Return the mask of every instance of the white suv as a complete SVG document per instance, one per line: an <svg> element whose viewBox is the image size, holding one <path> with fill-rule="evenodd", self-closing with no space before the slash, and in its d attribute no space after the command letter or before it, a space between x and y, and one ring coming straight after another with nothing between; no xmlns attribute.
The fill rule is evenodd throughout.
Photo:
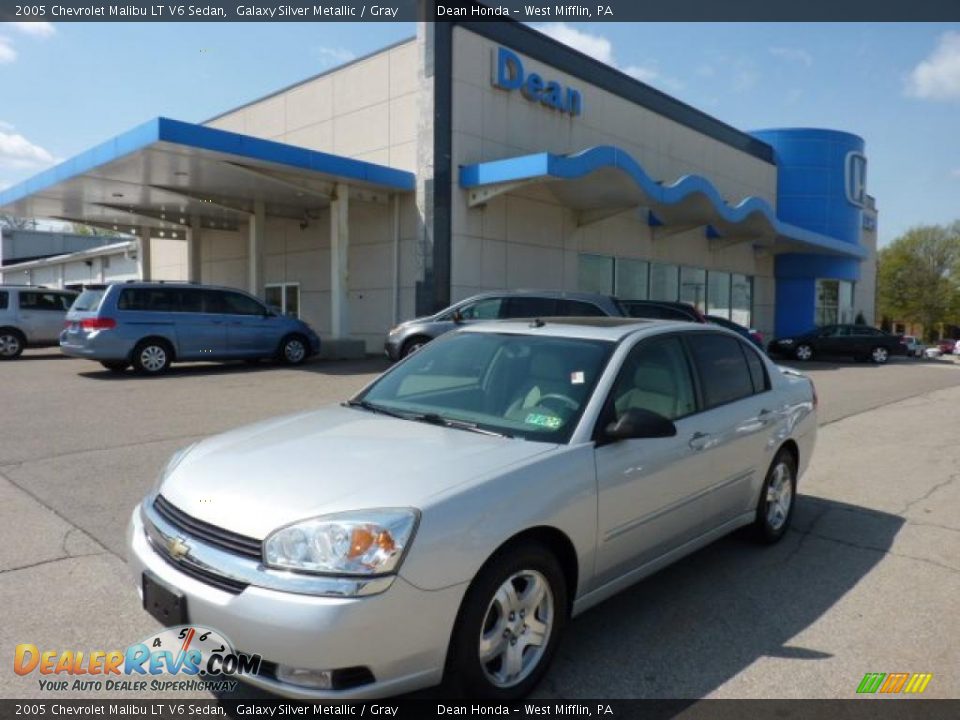
<svg viewBox="0 0 960 720"><path fill-rule="evenodd" d="M25 347L53 346L57 344L65 321L66 313L78 294L68 290L51 289L41 286L0 285L0 360L10 360L19 357Z"/></svg>

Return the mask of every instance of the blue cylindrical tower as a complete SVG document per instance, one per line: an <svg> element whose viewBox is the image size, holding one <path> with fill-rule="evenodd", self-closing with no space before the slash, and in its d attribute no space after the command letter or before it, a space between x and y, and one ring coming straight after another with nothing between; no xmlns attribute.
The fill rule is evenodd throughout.
<svg viewBox="0 0 960 720"><path fill-rule="evenodd" d="M805 128L755 130L752 135L772 146L778 169L777 216L781 221L855 245L860 243L863 209L866 197L866 162L863 138L843 131ZM859 279L859 259L830 255L787 253L778 255L775 260L776 294L776 334L780 336L805 332L815 325L817 279L831 279L851 282Z"/></svg>

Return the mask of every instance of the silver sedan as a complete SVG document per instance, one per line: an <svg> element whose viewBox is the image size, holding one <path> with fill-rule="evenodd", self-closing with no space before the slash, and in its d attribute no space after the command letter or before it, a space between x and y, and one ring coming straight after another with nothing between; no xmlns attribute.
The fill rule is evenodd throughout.
<svg viewBox="0 0 960 720"><path fill-rule="evenodd" d="M544 675L570 619L637 581L737 528L745 527L762 543L777 542L791 524L798 479L810 462L816 435L816 392L807 377L778 367L737 335L716 326L605 318L483 323L446 335L400 363L344 404L260 423L208 439L178 453L132 516L128 536L131 566L151 601L145 604L169 625L189 623L214 628L238 650L262 656L261 669L240 679L294 698L379 697L439 684L471 697L514 699L527 694Z"/></svg>

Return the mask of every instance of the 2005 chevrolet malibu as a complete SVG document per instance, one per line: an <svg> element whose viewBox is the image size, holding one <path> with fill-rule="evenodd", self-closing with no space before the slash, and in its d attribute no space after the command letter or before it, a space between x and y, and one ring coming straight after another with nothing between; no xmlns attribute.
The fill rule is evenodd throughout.
<svg viewBox="0 0 960 720"><path fill-rule="evenodd" d="M187 621L219 630L240 651L262 655L262 672L245 680L290 697L375 697L439 684L471 696L510 700L528 692L544 675L569 619L667 564L744 525L762 542L777 542L790 526L798 479L810 461L816 434L816 395L808 378L777 366L739 337L715 326L593 318L479 324L444 336L391 369L345 404L264 422L201 441L172 457L155 487L133 513L128 538L131 562L149 608L171 625Z"/></svg>

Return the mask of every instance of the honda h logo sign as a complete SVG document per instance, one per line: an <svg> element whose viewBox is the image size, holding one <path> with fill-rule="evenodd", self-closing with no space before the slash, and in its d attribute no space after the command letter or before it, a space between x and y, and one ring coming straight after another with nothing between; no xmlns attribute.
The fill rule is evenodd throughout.
<svg viewBox="0 0 960 720"><path fill-rule="evenodd" d="M845 191L847 200L852 204L861 208L866 205L866 179L867 159L862 153L854 151L847 153L845 161Z"/></svg>

